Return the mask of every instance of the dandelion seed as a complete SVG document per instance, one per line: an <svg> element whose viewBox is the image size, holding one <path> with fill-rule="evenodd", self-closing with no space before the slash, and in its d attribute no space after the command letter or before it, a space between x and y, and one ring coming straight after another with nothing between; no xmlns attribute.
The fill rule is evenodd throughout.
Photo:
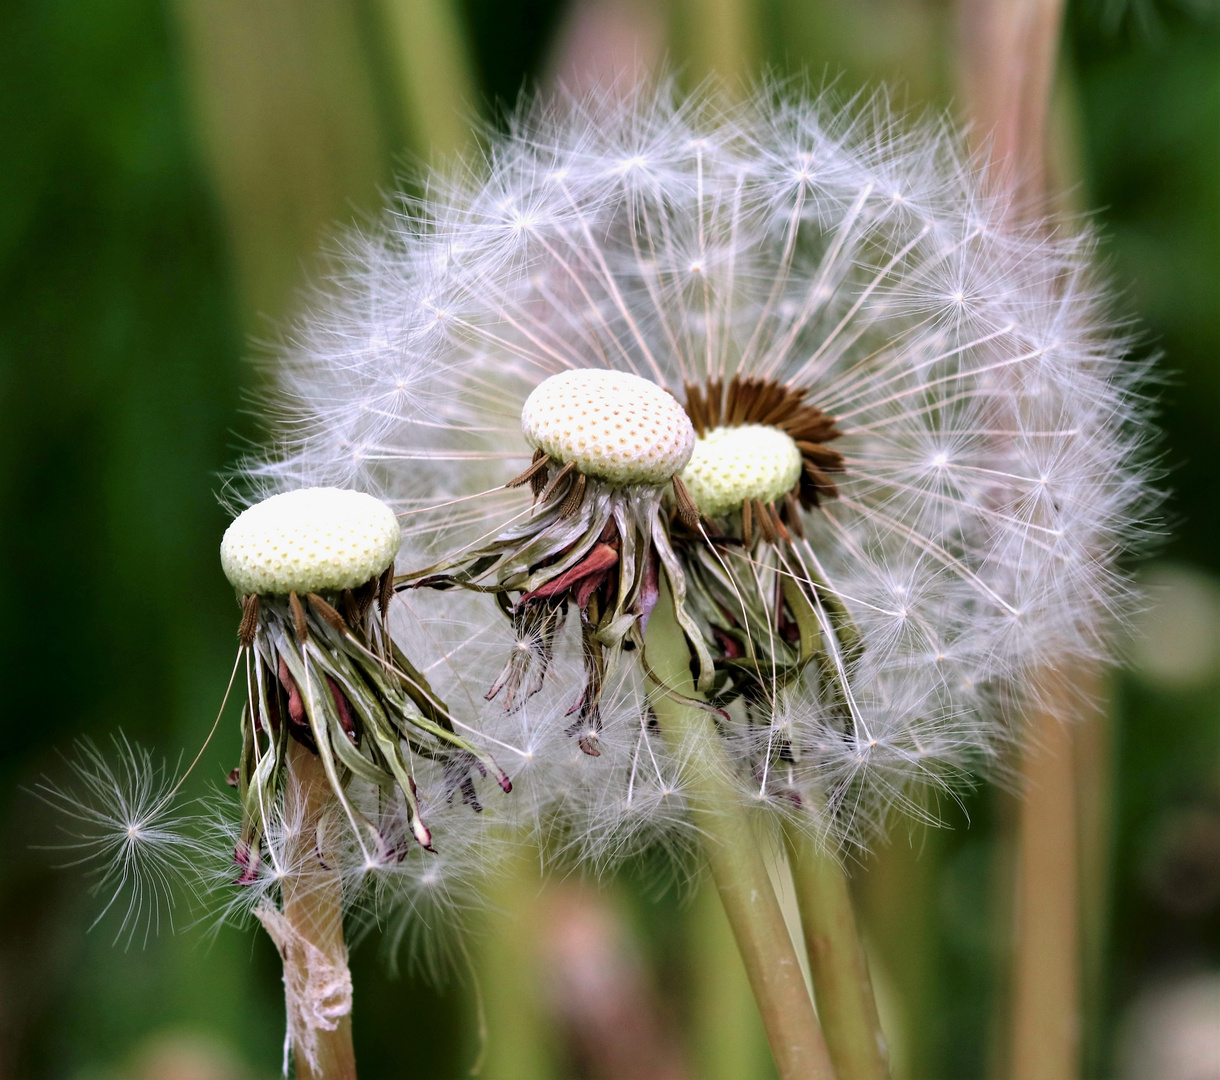
<svg viewBox="0 0 1220 1080"><path fill-rule="evenodd" d="M72 779L64 785L46 779L36 785L33 793L59 814L66 841L50 848L66 855L65 867L84 866L93 878L92 891L106 900L93 925L97 926L113 909L120 917L114 941L125 940L128 947L138 936L145 942L160 929L162 917L171 923L177 891L190 884L192 861L199 849L198 820L175 800L180 779L154 760L150 752L120 735L113 739L114 755L108 755L87 739L77 743L75 757L67 760Z"/></svg>

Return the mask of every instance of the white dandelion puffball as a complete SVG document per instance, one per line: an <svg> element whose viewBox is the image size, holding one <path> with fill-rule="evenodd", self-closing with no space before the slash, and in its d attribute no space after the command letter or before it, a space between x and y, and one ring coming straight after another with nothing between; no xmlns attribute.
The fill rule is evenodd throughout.
<svg viewBox="0 0 1220 1080"><path fill-rule="evenodd" d="M696 440L690 459L681 475L700 512L708 516L718 516L738 507L747 499L768 503L790 491L800 478L802 467L801 453L794 440L785 431L766 425L747 424L733 427L717 427Z"/></svg>
<svg viewBox="0 0 1220 1080"><path fill-rule="evenodd" d="M310 488L277 494L244 510L232 523L223 535L220 552L223 571L230 582L241 594L278 595L355 588L379 576L392 564L401 544L401 533L395 513L382 501L362 492L333 488Z"/></svg>
<svg viewBox="0 0 1220 1080"><path fill-rule="evenodd" d="M622 484L660 484L669 480L690 458L695 436L691 422L677 398L648 380L629 373L605 370L572 370L548 377L530 393L522 409L522 429L529 444L563 463L573 462L583 474Z"/></svg>
<svg viewBox="0 0 1220 1080"><path fill-rule="evenodd" d="M1133 361L1093 269L1094 237L1076 221L1019 225L949 121L906 121L881 96L849 106L771 86L741 103L711 93L689 100L667 81L628 96L545 102L521 110L478 160L428 178L423 194L344 243L345 260L290 336L275 400L277 456L253 463L251 480L275 488L323 483L379 490L405 516L404 573L425 572L510 531L530 538L505 575L555 571L575 604L596 595L608 573L645 585L658 544L622 545L622 534L671 538L673 574L685 573L691 630L725 671L768 649L800 648L786 598L794 581L810 601L825 657L786 676L759 670L758 709L732 746L742 787L785 806L826 807L840 836L868 836L916 785L985 768L1015 731L1016 706L1039 696L1042 665L1109 657L1112 627L1133 604L1123 555L1147 540L1154 507L1143 363ZM602 758L584 760L567 733L583 684L579 618L569 618L549 655L551 623L526 627L515 596L433 592L425 581L410 593L411 640L440 697L472 703L465 722L513 749L514 805L533 822L555 813L602 853L683 818L672 769L649 731L642 651L625 654L600 696ZM722 515L750 498L756 544L679 526L669 477L680 474L703 514ZM484 697L509 648L538 652L541 688L516 715ZM538 449L553 460L528 476L536 491L566 462L605 485L572 486L580 512L563 517L558 498L539 508L520 479ZM783 744L794 751L775 768L754 769L755 757ZM491 571L474 566L475 588L497 588ZM826 693L818 672L833 674L842 692ZM534 522L552 529L534 544Z"/></svg>

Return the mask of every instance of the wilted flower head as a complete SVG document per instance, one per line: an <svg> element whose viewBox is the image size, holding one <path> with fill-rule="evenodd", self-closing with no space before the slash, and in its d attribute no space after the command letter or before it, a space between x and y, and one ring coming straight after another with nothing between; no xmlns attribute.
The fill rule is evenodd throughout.
<svg viewBox="0 0 1220 1080"><path fill-rule="evenodd" d="M396 582L411 589L414 626L399 631L426 652L447 699L493 697L477 723L538 775L521 806L601 837L681 819L681 797L648 710L646 624L663 582L674 596L704 696L717 709L746 791L813 814L817 827L858 839L914 784L949 777L990 755L1007 730L1000 703L1037 693L1037 669L1104 654L1106 627L1128 591L1114 560L1140 534L1147 496L1138 367L1125 359L1090 271L1092 238L1061 223L1015 228L948 126L897 120L881 99L849 109L767 88L739 107L712 96L683 102L669 84L624 101L590 100L525 110L488 143L485 163L430 180L427 194L350 242L342 268L299 329L283 370L281 454L254 471L272 487L319 481L380 490L398 507L418 560ZM665 794L654 813L635 813L643 778ZM588 760L572 760L563 740L575 739ZM590 757L621 744L613 764Z"/></svg>
<svg viewBox="0 0 1220 1080"><path fill-rule="evenodd" d="M242 716L243 746L240 764L230 776L242 802L243 828L235 850L245 884L257 879L261 841L275 812L288 741L293 738L319 757L332 791L353 830L353 838L368 860L386 856L393 848L393 838L356 805L347 790L351 779L375 786L391 802L402 800L411 834L424 849L432 846L431 832L423 819L410 761L416 757L440 759L473 799L469 767L492 772L506 791L512 784L491 758L455 732L446 707L390 637L387 625L395 559L402 540L394 512L373 496L352 490L312 487L277 494L244 510L224 533L220 556L226 575L242 598L241 648L247 655L247 699ZM373 617L375 601L382 619Z"/></svg>

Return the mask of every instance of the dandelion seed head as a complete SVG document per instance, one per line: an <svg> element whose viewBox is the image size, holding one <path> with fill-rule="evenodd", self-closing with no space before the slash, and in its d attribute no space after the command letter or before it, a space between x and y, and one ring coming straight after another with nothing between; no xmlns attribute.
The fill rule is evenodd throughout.
<svg viewBox="0 0 1220 1080"><path fill-rule="evenodd" d="M677 400L656 384L633 374L618 371L572 370L547 377L527 396L522 411L522 428L528 443L562 463L574 462L585 475L628 484L661 484L683 468L690 457L695 435L690 421Z"/></svg>
<svg viewBox="0 0 1220 1080"><path fill-rule="evenodd" d="M1094 237L1076 221L1016 226L949 122L897 117L882 94L849 106L771 85L741 104L710 95L686 99L668 82L621 97L540 102L519 112L478 163L431 178L427 194L345 244L345 261L296 330L280 373L275 452L250 469L259 484L344 483L383 493L404 520L405 562L446 564L499 543L495 560L462 564L478 581L451 574L438 597L412 599L412 627L395 631L462 722L516 759L521 779L502 811L599 867L646 842L684 846L683 756L666 753L653 727L643 673L652 552L664 549L663 574L685 584L686 637L718 676L703 689L733 718L724 728L742 798L805 814L818 833L853 843L878 833L894 806L920 814L919 785L952 785L995 762L1022 701L1036 698L1039 666L1108 657L1113 628L1132 606L1133 589L1117 560L1148 541L1156 502L1143 378L1093 267ZM545 491L557 468L526 474L534 449L599 481ZM684 523L665 481L677 472L714 531ZM611 428L618 407L657 418L655 428ZM568 621L522 620L522 607L546 601ZM649 505L610 489L634 483L661 488ZM593 679L587 659L608 640L615 651ZM508 653L511 660L498 698L484 700Z"/></svg>
<svg viewBox="0 0 1220 1080"><path fill-rule="evenodd" d="M226 530L221 545L221 563L227 578L241 594L273 595L353 588L377 577L392 564L401 542L401 532L393 510L374 497L357 491L328 488L306 488L272 496L243 511Z"/></svg>
<svg viewBox="0 0 1220 1080"><path fill-rule="evenodd" d="M713 517L739 506L747 499L769 503L791 490L801 477L802 456L794 440L782 429L760 424L715 427L696 440L691 458L680 475L702 514Z"/></svg>

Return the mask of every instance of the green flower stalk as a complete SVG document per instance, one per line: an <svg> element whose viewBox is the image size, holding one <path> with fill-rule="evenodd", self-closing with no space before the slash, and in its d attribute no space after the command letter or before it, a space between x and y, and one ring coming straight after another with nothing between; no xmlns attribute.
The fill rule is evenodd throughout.
<svg viewBox="0 0 1220 1080"><path fill-rule="evenodd" d="M652 704L667 744L688 763L687 802L700 833L712 877L740 951L781 1079L835 1080L835 1073L778 900L774 892L749 814L740 804L730 762L718 734L712 712L700 704L690 670L690 653L674 613L676 606L671 595L663 594L651 621L645 649L657 692Z"/></svg>

